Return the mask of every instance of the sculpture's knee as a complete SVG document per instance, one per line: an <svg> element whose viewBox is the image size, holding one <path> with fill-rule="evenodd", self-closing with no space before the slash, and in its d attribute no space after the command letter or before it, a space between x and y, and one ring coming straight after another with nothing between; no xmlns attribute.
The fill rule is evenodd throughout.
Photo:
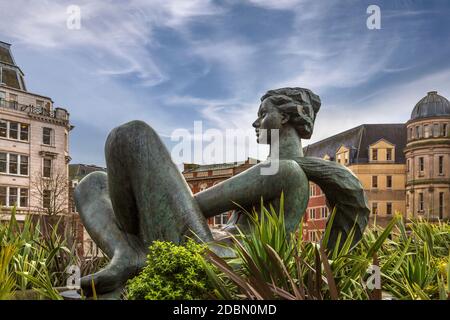
<svg viewBox="0 0 450 320"><path fill-rule="evenodd" d="M77 186L74 191L74 197L77 207L79 207L83 204L89 204L94 200L100 197L108 195L108 181L106 172L97 171L89 174L81 180Z"/></svg>
<svg viewBox="0 0 450 320"><path fill-rule="evenodd" d="M105 146L105 151L107 156L111 153L125 153L139 151L137 150L138 146L143 146L151 144L152 142L159 141L159 138L156 132L147 123L138 120L134 120L113 129L108 136Z"/></svg>

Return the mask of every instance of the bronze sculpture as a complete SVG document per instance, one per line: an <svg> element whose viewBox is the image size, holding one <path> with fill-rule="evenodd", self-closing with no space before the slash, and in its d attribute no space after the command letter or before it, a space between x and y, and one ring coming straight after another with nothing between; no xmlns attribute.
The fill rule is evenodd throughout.
<svg viewBox="0 0 450 320"><path fill-rule="evenodd" d="M128 279L138 273L145 263L146 248L155 240L182 242L185 236L193 233L202 240L208 242L213 240L205 219L236 208L236 203L245 208L259 204L261 198L277 206L282 192L285 198L286 227L292 232L303 215L309 198L309 180L319 185L326 194L330 207L337 209L329 244L333 246L339 233L345 238L352 227L356 226L355 242L359 240L367 224L369 210L363 189L358 179L345 167L337 163L316 158L303 157L301 139L311 137L316 116L321 104L320 98L309 90L301 88L282 88L269 91L262 97L257 119L253 124L256 130L259 143L271 144L271 152L267 160L258 164L247 170L194 196L157 134L150 126L140 121L133 121L114 129L107 138L105 149L107 173L95 172L85 177L75 190L75 200L84 225L94 241L111 259L110 265L93 275L82 278L81 285L85 292L89 293L93 279L97 293L108 293L121 288ZM275 164L278 169L275 174L263 175L260 171ZM245 224L245 216L237 213L233 220L239 224ZM275 156L273 147L276 143L279 151Z"/></svg>

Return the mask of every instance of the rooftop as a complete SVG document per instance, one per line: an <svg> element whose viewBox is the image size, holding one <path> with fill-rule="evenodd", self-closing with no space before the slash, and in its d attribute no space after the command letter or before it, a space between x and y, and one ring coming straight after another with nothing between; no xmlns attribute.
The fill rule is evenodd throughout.
<svg viewBox="0 0 450 320"><path fill-rule="evenodd" d="M350 155L350 163L368 163L369 159L369 146L379 140L384 139L396 146L395 163L405 163L405 159L403 151L406 145L406 124L363 124L307 146L304 149L305 156L310 156L322 158L327 155L333 159L338 149L343 146L351 150Z"/></svg>
<svg viewBox="0 0 450 320"><path fill-rule="evenodd" d="M430 91L427 95L418 102L414 108L411 114L411 120L415 120L433 117L446 116L450 116L450 102L443 96L439 95L437 91Z"/></svg>

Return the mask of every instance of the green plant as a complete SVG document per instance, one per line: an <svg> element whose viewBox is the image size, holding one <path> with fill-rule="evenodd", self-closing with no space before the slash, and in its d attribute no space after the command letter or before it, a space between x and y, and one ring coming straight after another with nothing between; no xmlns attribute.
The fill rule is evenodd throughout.
<svg viewBox="0 0 450 320"><path fill-rule="evenodd" d="M166 300L181 299L185 300L200 299L206 299L213 288L209 284L204 266L204 259L202 255L206 249L206 245L200 245L189 239L184 245L177 245L170 242L166 242L156 241L150 246L145 267L139 275L128 282L128 299L133 300Z"/></svg>
<svg viewBox="0 0 450 320"><path fill-rule="evenodd" d="M13 296L16 283L15 284L15 279L14 274L11 270L11 264L16 248L12 245L0 246L0 300L5 300L9 299Z"/></svg>
<svg viewBox="0 0 450 320"><path fill-rule="evenodd" d="M59 227L61 220L50 222L44 219L28 216L22 223L16 220L16 211L13 207L10 219L5 223L0 223L0 246L2 258L0 285L0 291L4 292L11 291L7 298L35 297L49 299L62 299L55 288L66 286L67 276L66 269L71 265L79 265L83 268L92 271L101 265L97 262L93 263L84 263L82 259L76 255L75 247L68 247L66 239ZM4 248L14 248L11 254ZM10 283L14 284L12 288L7 290ZM9 281L3 280L7 274ZM31 291L38 293L33 295Z"/></svg>
<svg viewBox="0 0 450 320"><path fill-rule="evenodd" d="M354 228L344 242L339 235L336 246L330 250L326 250L331 228L335 214L334 210L320 243L308 243L302 239L302 222L296 234L286 235L284 223L283 198L278 213L270 205L268 210L263 204L260 213L252 212L249 232L245 233L238 231L237 235L231 235L231 244L225 245L234 251L236 258L223 259L210 252L206 258L221 272L215 274L211 268L207 273L215 288L215 298L229 299L381 299L383 292L397 299L447 299L450 291L449 270L448 262L449 258L450 228L448 223L433 224L423 220L413 221L407 223L397 214L385 228L375 226L367 229L362 239L357 245L353 245ZM369 277L368 268L372 265L380 267L382 288L371 290L367 289L366 283ZM225 279L233 284L231 288Z"/></svg>

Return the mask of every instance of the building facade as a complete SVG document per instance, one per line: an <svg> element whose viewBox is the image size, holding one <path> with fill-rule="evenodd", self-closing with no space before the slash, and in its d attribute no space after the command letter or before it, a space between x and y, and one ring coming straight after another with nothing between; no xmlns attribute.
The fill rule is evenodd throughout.
<svg viewBox="0 0 450 320"><path fill-rule="evenodd" d="M69 151L69 133L72 128L69 121L69 114L64 108L55 107L52 98L27 91L23 73L14 60L9 43L0 42L0 204L2 219L9 219L9 213L13 206L17 206L17 220L23 220L26 214L35 213L47 213L52 210L59 214L68 214L68 164L70 160ZM53 199L57 196L58 200Z"/></svg>
<svg viewBox="0 0 450 320"><path fill-rule="evenodd" d="M406 161L406 211L409 217L424 216L432 220L449 218L450 210L450 108L450 102L445 98L432 91L415 106L411 118L407 123L407 145L405 149Z"/></svg>
<svg viewBox="0 0 450 320"><path fill-rule="evenodd" d="M256 164L257 160L249 158L245 162L239 163L231 163L207 165L189 164L184 164L183 175L193 193L197 193L215 185L225 180L246 170ZM230 211L208 219L208 225L212 228L221 228L227 223L232 212Z"/></svg>
<svg viewBox="0 0 450 320"><path fill-rule="evenodd" d="M353 172L360 180L367 196L370 209L370 222L385 226L397 212L411 219L422 217L432 220L450 220L450 101L433 91L419 101L413 109L410 120L405 123L393 124L364 124L309 145L303 149L305 156L318 157L326 160L338 162ZM310 196L307 209L304 216L304 238L311 241L318 241L325 228L330 212L325 195L317 185L310 183ZM185 167L184 175L194 194L234 175L234 169L232 165L223 164L210 166L189 165L195 167L195 171ZM223 166L227 173L218 179L214 179L214 170L220 170ZM238 172L242 172L253 164L249 163ZM209 223L215 225L214 221Z"/></svg>

